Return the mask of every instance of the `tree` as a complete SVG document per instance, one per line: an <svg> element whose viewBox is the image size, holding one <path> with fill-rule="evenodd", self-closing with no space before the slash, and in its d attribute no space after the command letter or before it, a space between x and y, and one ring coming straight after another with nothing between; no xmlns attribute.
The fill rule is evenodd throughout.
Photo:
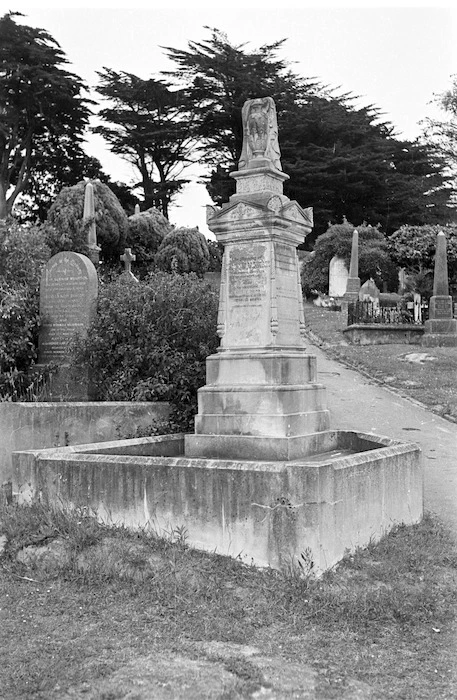
<svg viewBox="0 0 457 700"><path fill-rule="evenodd" d="M447 252L449 283L452 291L457 292L457 224L451 224L443 227L435 225L413 226L406 225L401 227L390 237L388 244L391 257L399 266L405 268L410 277L415 288L420 291L417 287L419 283L423 291L427 290L431 294L433 283L433 274L437 235L441 230L445 233L447 241Z"/></svg>
<svg viewBox="0 0 457 700"><path fill-rule="evenodd" d="M17 24L14 19L23 15L11 12L0 18L0 100L2 119L0 127L0 219L9 215L19 195L29 190L32 197L36 198L36 191L41 183L55 182L59 185L72 180L75 164L79 170L95 163L84 154L81 145L84 131L90 115L89 100L82 97L84 86L80 78L61 67L68 62L58 43L45 30Z"/></svg>
<svg viewBox="0 0 457 700"><path fill-rule="evenodd" d="M85 254L88 254L87 237L87 223L83 223L84 203L86 182L82 181L76 185L62 190L49 210L45 226L48 242L53 254L65 250L71 250ZM94 189L95 215L97 242L101 249L101 257L106 262L117 263L125 245L127 229L127 217L117 198L108 186L95 179L92 183Z"/></svg>
<svg viewBox="0 0 457 700"><path fill-rule="evenodd" d="M209 267L210 261L210 256L206 239L199 231L198 228L188 228L182 227L174 230L167 234L164 238L155 257L155 263L158 269L169 272L184 273L188 273L193 272L202 277Z"/></svg>
<svg viewBox="0 0 457 700"><path fill-rule="evenodd" d="M275 57L284 44L282 40L251 52L243 45L233 46L223 32L213 29L209 40L201 43L189 42L187 51L167 47L168 56L179 66L172 75L183 83L194 105L196 130L201 140L202 158L212 169L207 187L210 195L217 204L225 202L234 191L235 184L229 173L236 169L242 146L241 109L245 99L270 95L276 102L283 170L291 176L284 189L284 193L304 206L314 206L315 229L307 244L326 230L329 222L338 222L344 216L357 221L367 221L374 225L381 224L387 234L412 218L416 222L448 220L449 214L446 204L449 197L442 165L425 146L395 139L393 127L382 121L379 109L372 106L356 109L353 104L355 98L349 94L339 95L317 81L300 77L290 71L286 62Z"/></svg>
<svg viewBox="0 0 457 700"><path fill-rule="evenodd" d="M350 263L353 231L355 227L344 218L342 223L330 225L325 233L318 238L314 246L313 254L303 262L301 275L303 292L308 296L313 289L323 292L328 291L329 281L329 268L330 260L335 256L343 258L349 270ZM362 224L357 229L359 236L359 256L358 260L359 274L362 283L371 278L382 288L383 281L389 284L395 284L396 278L396 269L390 258L387 242L385 237L378 227Z"/></svg>
<svg viewBox="0 0 457 700"><path fill-rule="evenodd" d="M187 181L180 177L184 167L190 163L190 154L193 140L190 135L188 106L181 90L171 90L165 81L152 79L144 80L130 73L113 71L105 67L102 72L98 72L100 82L97 91L112 104L101 110L98 115L106 124L97 127L93 130L105 138L113 152L119 155L134 166L139 172L141 180L134 186L142 186L146 208L157 207L167 218L169 203Z"/></svg>

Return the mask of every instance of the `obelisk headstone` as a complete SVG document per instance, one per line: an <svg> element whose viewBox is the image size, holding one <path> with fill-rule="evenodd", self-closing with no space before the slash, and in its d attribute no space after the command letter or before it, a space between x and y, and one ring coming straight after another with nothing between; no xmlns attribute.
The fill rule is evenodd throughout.
<svg viewBox="0 0 457 700"><path fill-rule="evenodd" d="M43 270L40 287L40 328L38 350L38 364L54 363L60 368L52 383L51 391L53 400L87 400L89 394L88 381L88 373L81 371L78 377L74 377L75 372L70 370L69 346L76 337L81 338L85 336L95 313L98 290L98 279L96 270L93 264L86 256L71 251L58 253L50 259Z"/></svg>
<svg viewBox="0 0 457 700"><path fill-rule="evenodd" d="M97 244L95 214L94 191L92 183L87 182L85 189L85 194L83 216L83 223L88 225L87 240L89 251L89 258L96 267L99 262L99 254L101 249Z"/></svg>
<svg viewBox="0 0 457 700"><path fill-rule="evenodd" d="M437 234L434 274L433 294L429 302L429 318L424 325L424 334L422 338L422 345L426 347L441 346L457 346L457 321L453 316L453 301L449 293L447 258L446 247L446 237L442 231Z"/></svg>
<svg viewBox="0 0 457 700"><path fill-rule="evenodd" d="M360 280L358 270L358 233L357 229L354 229L352 239L351 251L350 268L346 286L346 291L344 296L346 301L350 302L354 302L358 300L358 298L360 287Z"/></svg>
<svg viewBox="0 0 457 700"><path fill-rule="evenodd" d="M283 182L288 179L281 166L275 103L272 98L247 100L243 107L242 116L244 138L238 171L232 173L237 185L236 192L222 208L207 207L208 226L224 246L217 329L221 344L218 353L207 358L207 384L198 391L199 410L195 420L195 434L185 436L185 453L187 457L204 457L222 459L291 459L315 450L316 433L329 429L329 412L326 407L325 388L317 382L316 358L305 352L305 327L297 248L312 229L312 210L302 208L283 194Z"/></svg>

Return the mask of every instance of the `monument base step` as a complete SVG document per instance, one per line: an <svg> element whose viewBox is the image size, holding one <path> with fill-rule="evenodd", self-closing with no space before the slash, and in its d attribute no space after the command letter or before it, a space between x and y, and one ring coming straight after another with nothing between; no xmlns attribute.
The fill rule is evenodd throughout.
<svg viewBox="0 0 457 700"><path fill-rule="evenodd" d="M426 347L457 347L457 333L450 334L442 333L425 333L423 337L422 336L421 346Z"/></svg>
<svg viewBox="0 0 457 700"><path fill-rule="evenodd" d="M245 435L185 435L185 458L219 459L226 460L251 460L290 461L334 449L334 431L326 430L307 435L288 437L272 437Z"/></svg>
<svg viewBox="0 0 457 700"><path fill-rule="evenodd" d="M309 411L305 413L291 413L282 415L265 413L239 414L221 413L197 415L195 419L195 434L224 435L243 435L261 437L286 437L299 436L327 430L330 424L330 417L328 409Z"/></svg>

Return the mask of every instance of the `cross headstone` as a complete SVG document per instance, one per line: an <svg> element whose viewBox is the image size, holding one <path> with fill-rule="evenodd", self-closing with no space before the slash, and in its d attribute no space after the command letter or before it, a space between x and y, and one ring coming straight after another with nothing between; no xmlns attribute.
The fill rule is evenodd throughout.
<svg viewBox="0 0 457 700"><path fill-rule="evenodd" d="M132 282L138 282L138 280L131 270L131 263L136 260L136 255L132 253L131 248L124 248L124 254L120 256L120 260L124 263L124 270L120 277L123 281Z"/></svg>

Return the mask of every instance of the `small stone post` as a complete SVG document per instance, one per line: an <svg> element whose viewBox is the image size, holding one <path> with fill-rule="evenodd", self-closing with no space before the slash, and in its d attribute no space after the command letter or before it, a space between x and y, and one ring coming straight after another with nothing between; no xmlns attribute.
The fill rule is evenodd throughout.
<svg viewBox="0 0 457 700"><path fill-rule="evenodd" d="M134 214L136 214L134 215L140 214L140 206L137 202L137 204L135 204Z"/></svg>
<svg viewBox="0 0 457 700"><path fill-rule="evenodd" d="M434 273L433 295L430 299L429 306L429 320L424 323L424 335L422 339L422 345L426 347L441 346L450 346L457 347L457 320L453 318L453 301L449 293L447 258L446 247L446 238L444 232L439 232L437 236Z"/></svg>
<svg viewBox="0 0 457 700"><path fill-rule="evenodd" d="M99 256L100 248L97 244L95 216L94 193L93 185L88 181L85 188L84 208L83 215L83 222L89 221L88 235L87 239L89 250L89 258L96 267L99 263Z"/></svg>

